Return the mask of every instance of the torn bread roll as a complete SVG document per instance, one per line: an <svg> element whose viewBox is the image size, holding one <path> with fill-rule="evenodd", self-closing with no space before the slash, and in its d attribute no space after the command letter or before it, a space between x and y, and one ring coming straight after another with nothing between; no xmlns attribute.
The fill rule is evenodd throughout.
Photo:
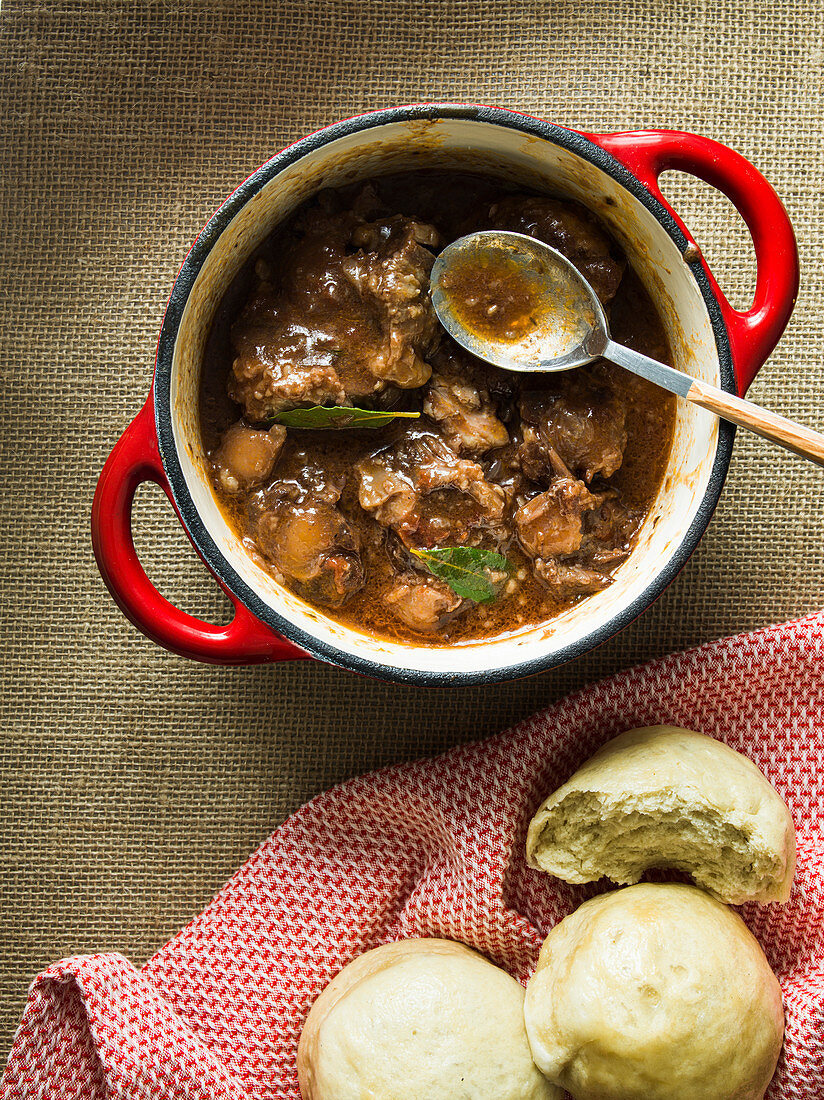
<svg viewBox="0 0 824 1100"><path fill-rule="evenodd" d="M561 1100L562 1091L545 1080L532 1061L523 1020L524 988L511 976L471 949L448 940L414 939L390 944L367 952L345 967L323 991L310 1011L302 1032L297 1057L301 1095L306 1100L484 1100Z"/></svg>
<svg viewBox="0 0 824 1100"><path fill-rule="evenodd" d="M593 898L554 927L544 942L535 974L528 985L524 1009L527 1032L535 1062L551 1081L567 1090L575 1100L761 1100L773 1075L783 1038L783 1010L780 986L755 938L735 912L692 885L640 884Z"/></svg>
<svg viewBox="0 0 824 1100"><path fill-rule="evenodd" d="M658 726L632 730L611 740L543 803L529 826L526 845L527 863L575 885L606 877L619 884L635 884L647 869L664 867L686 872L714 897L729 903L787 901L795 869L795 833L789 809L752 761L711 737L675 727Z"/></svg>

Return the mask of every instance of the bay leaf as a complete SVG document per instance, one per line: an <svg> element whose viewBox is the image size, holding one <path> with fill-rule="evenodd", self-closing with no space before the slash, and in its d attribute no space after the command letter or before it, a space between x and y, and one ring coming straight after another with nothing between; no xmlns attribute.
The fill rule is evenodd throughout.
<svg viewBox="0 0 824 1100"><path fill-rule="evenodd" d="M357 428L377 428L384 427L396 418L420 418L420 412L394 412L390 410L373 410L342 406L314 406L307 408L300 408L284 411L275 415L271 420L288 428L310 429L315 430L332 429L337 430Z"/></svg>
<svg viewBox="0 0 824 1100"><path fill-rule="evenodd" d="M490 602L498 595L500 581L494 574L508 574L511 570L511 565L505 557L495 552L472 547L453 547L422 550L412 549L412 554L420 560L433 575L446 582L458 596L480 603Z"/></svg>

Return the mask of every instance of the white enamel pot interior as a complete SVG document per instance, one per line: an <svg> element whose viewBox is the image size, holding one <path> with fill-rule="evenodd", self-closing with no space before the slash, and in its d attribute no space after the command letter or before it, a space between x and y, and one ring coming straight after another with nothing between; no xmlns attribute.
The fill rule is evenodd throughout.
<svg viewBox="0 0 824 1100"><path fill-rule="evenodd" d="M339 123L292 146L259 169L221 207L199 237L178 276L161 332L155 378L155 413L162 460L182 521L210 569L259 619L315 657L393 681L448 684L509 679L550 668L595 647L622 628L654 601L688 558L707 525L724 482L734 429L684 402L679 402L673 447L664 481L640 532L636 549L617 571L613 585L543 624L484 641L443 646L392 642L335 622L279 584L251 559L219 509L211 489L198 423L198 389L205 342L218 304L239 269L275 226L315 192L379 174L431 167L478 171L575 199L593 210L609 229L642 280L661 314L678 368L705 381L735 390L726 332L704 269L682 256L688 242L667 211L618 161L582 135L516 113L490 108L439 105L392 109Z"/></svg>

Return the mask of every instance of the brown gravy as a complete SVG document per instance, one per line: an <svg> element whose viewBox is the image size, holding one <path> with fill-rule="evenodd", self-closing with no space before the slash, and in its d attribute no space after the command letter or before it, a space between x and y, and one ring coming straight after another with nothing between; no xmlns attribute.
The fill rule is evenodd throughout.
<svg viewBox="0 0 824 1100"><path fill-rule="evenodd" d="M505 251L493 252L484 251L478 256L468 252L450 266L441 279L441 284L446 290L456 318L470 333L497 341L514 342L539 326L543 305L537 284L527 278L520 264Z"/></svg>

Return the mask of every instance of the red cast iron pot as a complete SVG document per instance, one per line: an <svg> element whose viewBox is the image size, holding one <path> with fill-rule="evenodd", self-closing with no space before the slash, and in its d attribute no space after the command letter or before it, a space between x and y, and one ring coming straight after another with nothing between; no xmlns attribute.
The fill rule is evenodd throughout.
<svg viewBox="0 0 824 1100"><path fill-rule="evenodd" d="M638 545L607 591L588 598L549 623L517 631L504 638L442 648L393 642L335 623L274 582L247 556L222 516L211 493L197 421L197 389L204 342L220 298L246 259L281 220L316 190L395 170L452 167L485 172L575 198L596 212L628 255L662 314L677 367L743 395L786 327L798 287L798 259L792 228L782 204L762 175L745 158L711 139L672 130L587 135L511 111L482 106L437 104L388 109L340 122L299 141L264 164L223 203L196 240L176 279L160 332L153 385L145 405L113 449L98 482L92 514L93 547L104 580L124 613L146 635L175 653L202 661L230 664L266 662L313 656L388 680L430 684L456 684L508 679L553 667L604 642L653 602L689 557L710 520L728 468L734 433L732 427L680 402L674 444L665 482L641 531ZM137 559L131 533L131 509L136 488L145 480L162 486L197 550L235 606L234 618L226 627L203 622L176 608L156 590ZM731 308L684 224L660 194L658 176L671 168L691 173L721 190L742 214L755 244L757 275L753 304L745 312Z"/></svg>

